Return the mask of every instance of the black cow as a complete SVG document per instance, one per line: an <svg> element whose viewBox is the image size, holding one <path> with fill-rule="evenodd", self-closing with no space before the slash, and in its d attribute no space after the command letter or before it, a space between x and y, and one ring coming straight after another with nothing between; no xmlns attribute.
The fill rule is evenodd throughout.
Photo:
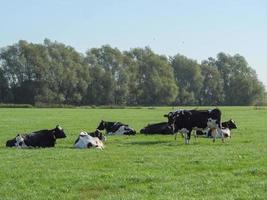
<svg viewBox="0 0 267 200"><path fill-rule="evenodd" d="M105 129L108 135L135 135L136 133L136 131L132 128L131 128L127 125L120 122L109 122L101 120L101 121L98 127L96 128L99 130L103 130Z"/></svg>
<svg viewBox="0 0 267 200"><path fill-rule="evenodd" d="M6 144L7 147L20 147L24 148L29 147L54 147L56 142L56 139L65 138L66 136L63 129L59 126L57 124L56 128L55 128L51 130L43 130L35 131L29 134L19 134L14 138L10 140L7 141Z"/></svg>
<svg viewBox="0 0 267 200"><path fill-rule="evenodd" d="M167 123L169 122L160 122L162 123L149 124L145 127L140 130L140 133L145 134L165 134L165 135L169 134L173 134L173 130L171 126Z"/></svg>
<svg viewBox="0 0 267 200"><path fill-rule="evenodd" d="M177 136L177 132L180 132L184 134L185 138L185 144L189 144L189 141L191 136L191 132L193 129L196 130L205 130L209 128L212 130L213 140L213 142L215 142L216 134L216 129L221 135L221 111L218 109L214 109L210 110L178 110L174 112L170 112L166 115L163 115L168 118L168 122L173 128L174 133L176 133L175 136L175 140ZM222 140L224 143L224 138L222 134Z"/></svg>
<svg viewBox="0 0 267 200"><path fill-rule="evenodd" d="M230 119L230 120L223 122L222 123L222 127L221 129L224 136L225 137L231 137L231 130L233 129L237 129L237 127L234 121L235 120ZM204 131L198 130L196 132L197 137L199 135L204 135L208 137L212 137L211 130L209 129ZM219 137L221 137L220 135Z"/></svg>

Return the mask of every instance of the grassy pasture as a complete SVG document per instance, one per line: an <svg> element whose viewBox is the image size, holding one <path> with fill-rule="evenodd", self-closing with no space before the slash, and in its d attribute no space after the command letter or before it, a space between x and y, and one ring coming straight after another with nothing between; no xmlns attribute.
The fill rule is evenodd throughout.
<svg viewBox="0 0 267 200"><path fill-rule="evenodd" d="M151 109L147 108L139 109L15 109L0 108L0 200L33 199L53 200L58 199L134 199L160 199L164 200L171 199L228 199L267 199L267 108L256 110L251 107L221 107L223 120L234 119L237 123L238 129L233 131L233 136L223 144L218 140L213 144L211 140L203 138L191 139L190 145L184 145L182 137L178 137L178 141L174 141L173 136L164 136L160 135L152 136L138 135L129 137L119 136L110 136L107 141L105 150L101 151L93 149L78 150L72 148L73 143L81 130L92 131L96 128L101 119L124 122L139 130L148 123L164 121L163 114L171 110L171 107ZM65 130L68 138L62 140L58 140L55 148L45 149L23 149L5 148L6 139L12 138L18 133L28 132L45 128L54 128L56 124L60 124Z"/></svg>

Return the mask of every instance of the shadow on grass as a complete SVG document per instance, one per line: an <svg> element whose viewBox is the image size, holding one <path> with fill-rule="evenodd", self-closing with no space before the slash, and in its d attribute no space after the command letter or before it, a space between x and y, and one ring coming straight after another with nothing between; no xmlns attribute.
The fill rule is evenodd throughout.
<svg viewBox="0 0 267 200"><path fill-rule="evenodd" d="M129 145L127 144L134 145L154 145L163 144L167 144L171 142L167 141L136 141L134 142L129 142L125 144Z"/></svg>

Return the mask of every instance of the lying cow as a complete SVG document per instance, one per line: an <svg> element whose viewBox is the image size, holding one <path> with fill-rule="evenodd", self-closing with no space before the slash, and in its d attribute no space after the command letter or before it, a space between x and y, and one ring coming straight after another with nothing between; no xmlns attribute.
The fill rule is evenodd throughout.
<svg viewBox="0 0 267 200"><path fill-rule="evenodd" d="M55 128L51 130L43 130L35 131L29 134L19 134L14 138L6 142L6 147L16 147L20 148L35 147L54 147L56 143L56 139L65 138L66 136L63 129L59 126L57 124L56 128Z"/></svg>
<svg viewBox="0 0 267 200"><path fill-rule="evenodd" d="M104 149L104 145L102 141L105 141L105 137L103 135L100 131L96 130L95 132L89 133L85 132L81 132L79 136L76 140L74 144L74 147L77 148L90 148L94 147L98 149Z"/></svg>
<svg viewBox="0 0 267 200"><path fill-rule="evenodd" d="M120 122L109 122L101 120L101 121L98 127L96 128L99 130L106 130L107 134L110 135L135 135L136 133L136 131L132 128L131 128L127 125Z"/></svg>
<svg viewBox="0 0 267 200"><path fill-rule="evenodd" d="M189 144L189 142L191 135L192 130L204 130L209 129L212 131L213 141L214 143L215 141L217 130L222 136L222 140L224 143L224 137L221 133L221 111L218 109L214 109L210 110L178 110L174 112L170 112L166 115L163 115L168 118L168 122L173 128L174 133L176 133L175 136L175 140L177 136L178 131L185 135L185 144Z"/></svg>
<svg viewBox="0 0 267 200"><path fill-rule="evenodd" d="M169 122L160 122L162 123L149 124L145 127L140 130L140 133L145 134L173 134L173 130L171 126L167 123Z"/></svg>
<svg viewBox="0 0 267 200"><path fill-rule="evenodd" d="M237 127L234 121L235 120L230 119L230 120L223 122L222 121L222 126L221 130L224 136L224 137L228 137L231 138L231 130L233 129L237 129ZM207 137L211 137L211 131L212 130L208 129L204 131L199 130L197 131L196 132L197 137L199 135L205 135ZM216 137L222 137L218 133Z"/></svg>

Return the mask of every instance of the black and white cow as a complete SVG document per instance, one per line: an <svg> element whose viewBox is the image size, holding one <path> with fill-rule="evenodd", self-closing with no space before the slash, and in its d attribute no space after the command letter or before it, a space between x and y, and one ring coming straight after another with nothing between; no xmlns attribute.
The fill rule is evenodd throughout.
<svg viewBox="0 0 267 200"><path fill-rule="evenodd" d="M31 133L27 134L19 134L14 138L6 142L6 147L16 147L20 148L35 147L54 147L56 143L56 139L65 138L66 136L63 129L59 126L57 124L56 128L49 130L43 130L35 131Z"/></svg>
<svg viewBox="0 0 267 200"><path fill-rule="evenodd" d="M224 137L228 137L231 138L231 130L233 129L237 129L237 127L234 120L230 119L230 120L223 122L222 121L222 125L221 130L224 136ZM207 137L211 137L212 135L211 136L211 131L212 130L208 129L204 131L198 130L196 132L197 137L199 135L203 135ZM220 133L219 135L218 133L216 137L221 137Z"/></svg>
<svg viewBox="0 0 267 200"><path fill-rule="evenodd" d="M176 139L178 131L184 134L185 138L185 144L189 144L189 142L191 135L192 130L203 130L210 129L212 130L213 142L215 142L216 135L217 131L221 134L221 111L218 109L214 109L210 110L178 110L174 112L170 112L166 115L163 115L168 118L168 122L173 128L174 133L176 133L175 135L175 139ZM222 134L222 140L224 143L224 137Z"/></svg>
<svg viewBox="0 0 267 200"><path fill-rule="evenodd" d="M120 122L109 122L101 120L101 121L98 127L96 128L99 130L106 130L107 134L110 135L135 135L136 133L136 131L132 128L131 128L127 125Z"/></svg>
<svg viewBox="0 0 267 200"><path fill-rule="evenodd" d="M173 134L173 131L172 126L169 125L168 122L163 122L159 123L149 124L148 125L140 130L140 133L145 134L165 134L165 135L169 134Z"/></svg>
<svg viewBox="0 0 267 200"><path fill-rule="evenodd" d="M97 131L89 133L85 132L81 132L75 142L74 145L75 148L90 148L94 147L98 149L104 149L104 146L103 141L105 141L105 137L99 130L95 130Z"/></svg>

